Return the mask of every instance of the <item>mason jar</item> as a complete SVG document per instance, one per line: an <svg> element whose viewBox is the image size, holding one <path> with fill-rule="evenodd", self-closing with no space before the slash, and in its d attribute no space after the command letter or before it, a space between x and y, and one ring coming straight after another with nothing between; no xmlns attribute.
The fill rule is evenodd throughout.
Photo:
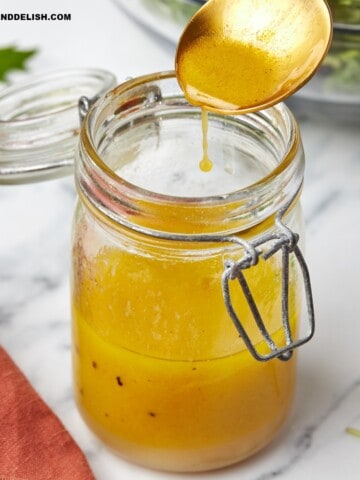
<svg viewBox="0 0 360 480"><path fill-rule="evenodd" d="M111 73L102 69L90 68L74 68L42 73L38 75L31 76L8 87L0 89L0 184L12 185L42 181L73 173L75 150L77 144L80 127L79 112L79 98L84 97L96 98L102 96L117 83L115 76Z"/></svg>
<svg viewBox="0 0 360 480"><path fill-rule="evenodd" d="M92 105L83 121L77 153L75 175L78 198L73 224L71 284L74 388L78 407L88 426L112 449L128 460L152 468L171 471L204 471L229 465L249 457L271 441L289 416L296 383L296 349L313 335L313 312L308 274L301 252L303 224L299 200L304 172L304 157L298 125L284 104L244 116L225 116L209 113L208 141L213 170L204 173L199 167L202 154L201 110L186 103L173 72L145 76L127 81L105 95ZM305 335L300 328L301 310L307 310L308 323Z"/></svg>

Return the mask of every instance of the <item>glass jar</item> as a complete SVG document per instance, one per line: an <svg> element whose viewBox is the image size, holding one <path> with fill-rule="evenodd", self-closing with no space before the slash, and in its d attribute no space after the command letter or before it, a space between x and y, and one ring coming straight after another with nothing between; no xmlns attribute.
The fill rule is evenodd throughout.
<svg viewBox="0 0 360 480"><path fill-rule="evenodd" d="M73 173L75 151L80 127L78 103L81 97L97 98L116 85L116 79L114 75L104 70L91 68L79 68L48 72L37 76L33 76L4 89L0 90L0 184L12 184L27 183L45 180Z"/></svg>
<svg viewBox="0 0 360 480"><path fill-rule="evenodd" d="M209 114L209 154L214 163L212 171L204 174L197 166L202 154L201 111L186 102L172 73L161 73L130 80L108 93L90 109L82 125L76 163L76 181L79 197L73 224L72 312L73 361L76 402L87 424L107 444L125 458L148 467L172 471L200 471L214 469L243 460L265 446L277 433L289 415L296 382L296 355L291 355L294 348L312 336L312 329L304 338L299 336L299 323L306 271L296 243L303 224L298 195L303 181L304 159L298 126L288 109L281 104L264 111L237 117ZM307 300L308 310L311 314L311 300Z"/></svg>

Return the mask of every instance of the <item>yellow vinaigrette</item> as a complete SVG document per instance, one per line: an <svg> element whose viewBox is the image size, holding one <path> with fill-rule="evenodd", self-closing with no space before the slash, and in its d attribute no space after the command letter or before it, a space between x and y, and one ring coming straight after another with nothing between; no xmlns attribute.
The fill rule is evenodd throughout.
<svg viewBox="0 0 360 480"><path fill-rule="evenodd" d="M73 275L73 359L77 402L86 421L105 442L130 460L155 468L183 471L213 469L248 456L267 444L286 418L292 401L295 379L295 359L288 362L274 361L262 363L253 359L241 340L226 311L221 290L222 254L169 259L165 249L159 257L145 248L138 252L117 248L103 248L91 259L77 252L76 257L82 260L75 264ZM275 341L280 344L284 342L281 326L281 263L278 258L273 258L248 271L246 275L259 308ZM254 342L259 345L261 339L239 286L235 284L230 286L233 302ZM290 291L291 325L296 329L300 305L296 274L292 272L294 278Z"/></svg>
<svg viewBox="0 0 360 480"><path fill-rule="evenodd" d="M189 46L189 50L180 58L177 68L179 83L188 101L194 105L205 106L212 109L229 111L241 108L245 109L256 106L262 98L271 98L278 95L280 90L285 87L281 85L282 72L277 65L278 59L262 49L223 38L221 42L215 45L213 37L202 37ZM216 59L214 59L213 49L216 49Z"/></svg>

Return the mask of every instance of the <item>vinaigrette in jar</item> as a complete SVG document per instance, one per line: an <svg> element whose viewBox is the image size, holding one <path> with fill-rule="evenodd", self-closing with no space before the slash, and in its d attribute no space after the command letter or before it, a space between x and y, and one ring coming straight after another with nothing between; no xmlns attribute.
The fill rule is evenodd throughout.
<svg viewBox="0 0 360 480"><path fill-rule="evenodd" d="M125 458L149 467L173 471L200 471L218 468L242 460L266 445L280 429L289 413L294 393L296 373L296 355L286 362L275 359L261 363L252 357L233 324L224 303L221 281L226 259L240 259L244 254L243 247L227 242L227 235L236 235L248 241L275 229L274 215L298 190L303 178L303 152L296 122L284 105L242 117L209 115L209 154L215 165L207 174L196 168L201 152L201 110L186 102L172 73L164 73L131 80L111 92L89 112L82 129L76 176L79 199L74 221L72 285L74 383L77 403L86 422L109 446ZM281 299L282 257L276 254L247 270L245 274L258 308L275 343L281 345L285 342L281 319ZM230 284L232 303L255 346L265 353L268 348L259 332L238 282ZM295 260L290 257L289 318L295 337L300 314L302 283ZM286 224L298 232L302 226L300 206L297 197L285 217ZM221 241L212 241L215 234Z"/></svg>

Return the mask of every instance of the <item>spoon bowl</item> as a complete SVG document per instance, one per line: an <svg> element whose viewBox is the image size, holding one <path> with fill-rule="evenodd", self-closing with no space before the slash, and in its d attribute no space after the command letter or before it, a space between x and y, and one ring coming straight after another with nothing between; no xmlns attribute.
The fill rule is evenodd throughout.
<svg viewBox="0 0 360 480"><path fill-rule="evenodd" d="M186 97L191 103L219 113L240 114L267 108L291 95L305 84L314 74L319 67L330 46L332 34L332 23L330 10L325 0L209 0L198 11L187 25L179 41L175 61L177 79Z"/></svg>

